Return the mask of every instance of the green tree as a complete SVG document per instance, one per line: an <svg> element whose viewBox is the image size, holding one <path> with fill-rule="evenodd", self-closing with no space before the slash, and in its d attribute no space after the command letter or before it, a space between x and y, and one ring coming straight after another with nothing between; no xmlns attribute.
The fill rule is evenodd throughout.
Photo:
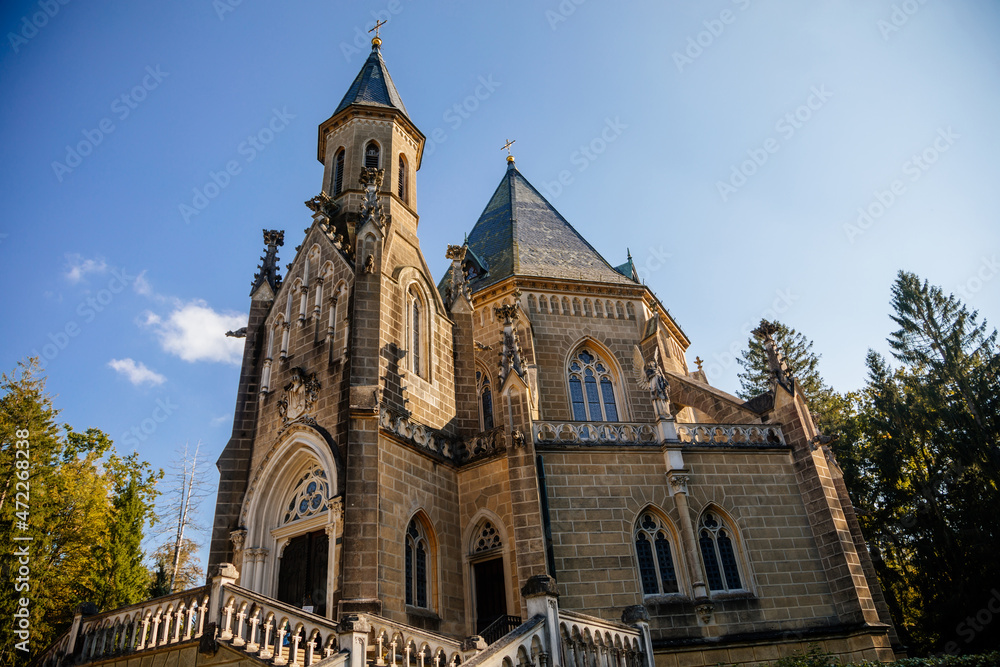
<svg viewBox="0 0 1000 667"><path fill-rule="evenodd" d="M151 581L149 591L149 597L154 598L164 596L170 594L169 578L163 560L159 559L155 561L155 567L150 573Z"/></svg>
<svg viewBox="0 0 1000 667"><path fill-rule="evenodd" d="M112 441L97 428L78 433L69 426L57 426L58 414L45 390L45 381L35 358L19 364L14 373L0 377L0 543L14 547L0 551L0 618L14 619L22 598L28 601L30 632L26 653L18 648L22 640L10 622L0 623L0 664L20 664L56 639L71 621L75 607L84 601L95 601L93 574L106 564L95 557L95 545L111 545L112 525L126 516L134 503L128 496L137 494L140 502L151 507L151 470L134 455L121 460L114 453ZM128 481L135 477L134 491L127 492ZM141 550L135 562L141 564ZM146 573L142 570L144 588Z"/></svg>
<svg viewBox="0 0 1000 667"><path fill-rule="evenodd" d="M139 460L137 452L121 459L112 453L105 467L112 486L111 513L108 523L107 539L93 547L95 566L91 581L95 604L103 611L133 604L145 598L149 585L149 575L143 563L142 539L147 525L152 526L156 520L154 505L157 494L156 483L163 475L162 471L153 471L147 462Z"/></svg>
<svg viewBox="0 0 1000 667"><path fill-rule="evenodd" d="M842 407L842 400L824 381L818 370L820 356L813 351L813 341L781 322L774 322L777 328L774 339L799 390L803 392L810 410L820 429L825 432L833 425L839 423L837 412ZM771 389L771 375L768 364L767 356L762 341L753 335L737 361L743 369L738 375L742 385L736 394L747 401Z"/></svg>
<svg viewBox="0 0 1000 667"><path fill-rule="evenodd" d="M159 576L159 572L162 567L166 577L165 588L166 592L174 592L181 591L196 587L204 583L200 561L198 554L201 545L186 537L178 550L174 540L170 540L159 547L152 555L155 565L154 576ZM174 568L174 562L178 564L175 572Z"/></svg>

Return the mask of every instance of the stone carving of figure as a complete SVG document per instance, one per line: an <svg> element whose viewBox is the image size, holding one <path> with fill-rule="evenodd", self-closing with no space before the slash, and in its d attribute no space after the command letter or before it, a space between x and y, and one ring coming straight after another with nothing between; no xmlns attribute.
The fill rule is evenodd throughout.
<svg viewBox="0 0 1000 667"><path fill-rule="evenodd" d="M661 363L658 345L654 350L654 359L646 363L637 345L633 352L633 368L639 386L648 390L658 418L672 419L669 395L669 384Z"/></svg>

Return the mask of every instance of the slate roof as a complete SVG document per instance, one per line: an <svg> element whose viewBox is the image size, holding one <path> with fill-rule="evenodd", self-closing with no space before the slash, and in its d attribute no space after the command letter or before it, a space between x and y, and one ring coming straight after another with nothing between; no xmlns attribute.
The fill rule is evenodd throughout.
<svg viewBox="0 0 1000 667"><path fill-rule="evenodd" d="M408 114L397 90L393 83L381 54L379 47L373 45L372 51L352 84L336 109L334 115L354 104L369 106L396 108L409 118Z"/></svg>
<svg viewBox="0 0 1000 667"><path fill-rule="evenodd" d="M488 274L471 282L470 288L477 290L500 281L512 275L582 280L619 284L635 284L612 267L558 212L527 180L510 161L507 171L467 239L468 247L488 265Z"/></svg>

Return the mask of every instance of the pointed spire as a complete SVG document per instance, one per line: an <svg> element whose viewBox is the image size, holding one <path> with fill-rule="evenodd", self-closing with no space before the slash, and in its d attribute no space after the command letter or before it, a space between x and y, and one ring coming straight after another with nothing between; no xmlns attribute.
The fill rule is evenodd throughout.
<svg viewBox="0 0 1000 667"><path fill-rule="evenodd" d="M266 247L265 256L260 258L262 262L254 276L254 281L252 285L251 294L255 293L260 286L266 282L274 293L281 285L282 279L278 272L278 261L277 248L283 245L284 237L284 232L280 230L271 230L263 229L263 237Z"/></svg>
<svg viewBox="0 0 1000 667"><path fill-rule="evenodd" d="M401 112L409 119L408 114L397 90L390 76L380 50L382 40L377 36L372 39L372 51L352 84L336 109L333 116L353 105L395 108Z"/></svg>

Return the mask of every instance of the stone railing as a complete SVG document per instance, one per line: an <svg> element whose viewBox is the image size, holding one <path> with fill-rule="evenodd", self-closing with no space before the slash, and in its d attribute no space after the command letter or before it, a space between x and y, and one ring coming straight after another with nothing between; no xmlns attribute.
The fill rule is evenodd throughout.
<svg viewBox="0 0 1000 667"><path fill-rule="evenodd" d="M383 408L379 416L379 424L382 429L418 447L447 460L456 461L460 459L459 445L449 437L427 426L412 420L408 417Z"/></svg>
<svg viewBox="0 0 1000 667"><path fill-rule="evenodd" d="M504 667L508 665L516 665L520 667L546 667L550 664L551 648L548 642L544 615L536 615L507 634L484 651L480 652L465 663L462 667Z"/></svg>
<svg viewBox="0 0 1000 667"><path fill-rule="evenodd" d="M222 590L218 640L246 654L275 665L294 665L308 667L339 652L338 627L334 621L302 610L232 584L226 584Z"/></svg>
<svg viewBox="0 0 1000 667"><path fill-rule="evenodd" d="M200 639L205 630L209 607L209 587L206 586L158 598L112 611L87 617L77 616L70 630L33 663L45 667L53 667L66 663L80 664L110 657L141 652Z"/></svg>
<svg viewBox="0 0 1000 667"><path fill-rule="evenodd" d="M634 627L570 611L560 611L560 634L563 656L563 664L570 667L581 665L596 667L652 667L652 656L647 654L647 643L640 630Z"/></svg>
<svg viewBox="0 0 1000 667"><path fill-rule="evenodd" d="M744 425L722 424L676 424L679 442L686 444L711 446L716 445L741 446L782 445L786 444L780 427L776 425Z"/></svg>
<svg viewBox="0 0 1000 667"><path fill-rule="evenodd" d="M470 438L463 443L463 450L460 455L462 462L468 462L490 457L496 454L505 452L507 448L507 441L504 427L500 426L478 434Z"/></svg>
<svg viewBox="0 0 1000 667"><path fill-rule="evenodd" d="M596 444L623 444L658 443L655 425L650 423L596 422L535 422L532 426L535 443L573 443Z"/></svg>
<svg viewBox="0 0 1000 667"><path fill-rule="evenodd" d="M461 664L468 655L474 654L475 647L468 651L464 650L462 643L454 639L408 625L396 622L380 616L364 614L359 616L365 620L370 628L367 661L368 666L406 667L414 663L421 667L442 667Z"/></svg>

